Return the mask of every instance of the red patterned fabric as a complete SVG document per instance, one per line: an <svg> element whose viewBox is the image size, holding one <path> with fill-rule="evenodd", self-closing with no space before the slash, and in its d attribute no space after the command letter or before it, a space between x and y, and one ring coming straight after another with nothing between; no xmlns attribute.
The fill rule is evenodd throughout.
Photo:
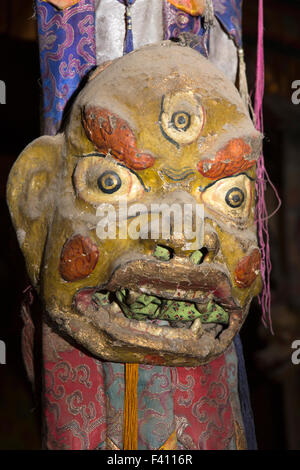
<svg viewBox="0 0 300 470"><path fill-rule="evenodd" d="M230 393L228 385L227 369L224 354L207 365L193 368L185 367L177 367L174 376L174 384L175 388L174 399L174 412L177 418L177 422L182 423L181 432L178 432L178 439L183 445L193 449L206 450L222 450L230 448L230 444L234 435L234 426L232 410L230 402Z"/></svg>
<svg viewBox="0 0 300 470"><path fill-rule="evenodd" d="M44 330L44 372L45 376L44 395L45 447L49 449L107 449L107 430L111 441L118 449L119 441L118 437L122 430L123 402L121 393L124 387L124 377L121 368L118 374L112 371L112 363L106 363L108 367L104 367L103 363L74 348L45 325ZM162 412L162 403L166 401L165 393L168 386L168 380L162 380L160 387L154 387L155 377L162 377L163 369L169 369L171 374L169 388L171 403L169 411L174 414L174 420L171 415L169 421L171 425L166 436L172 435L176 427L178 449L197 450L220 450L235 448L234 413L231 404L234 397L229 384L235 381L236 374L232 371L231 363L227 364L225 354L206 366L192 367L162 368L158 371L156 366L140 366L139 405L146 407L139 418L139 429L147 442L143 444L143 448L160 448L154 442L152 434L157 431L155 417ZM146 392L145 403L142 398Z"/></svg>
<svg viewBox="0 0 300 470"><path fill-rule="evenodd" d="M106 431L106 411L102 368L101 363L74 348L69 351L59 352L61 359L56 362L45 361L45 381L44 400L45 406L44 410L45 416L45 446L49 449L58 449L87 450L96 449L100 442L105 441Z"/></svg>

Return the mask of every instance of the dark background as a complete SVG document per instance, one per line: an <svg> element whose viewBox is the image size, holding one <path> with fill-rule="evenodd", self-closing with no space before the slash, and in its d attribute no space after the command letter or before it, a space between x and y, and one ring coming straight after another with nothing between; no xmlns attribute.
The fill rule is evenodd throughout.
<svg viewBox="0 0 300 470"><path fill-rule="evenodd" d="M250 313L242 332L243 341L259 449L300 449L300 365L293 365L291 361L291 343L300 337L300 252L298 248L300 241L300 105L291 104L292 82L300 79L300 0L265 0L265 53L266 81L264 107L265 142L264 149L266 166L282 200L282 207L269 222L272 263L272 315L274 336L262 326L260 309L257 301L253 302ZM7 350L6 365L0 365L0 449L37 449L41 447L39 401L32 391L26 375L22 360L20 335L22 326L20 307L22 293L29 283L22 258L10 220L5 199L6 183L10 167L24 147L40 134L39 118L41 94L36 27L31 0L1 0L0 13L0 79L6 83L6 105L0 105L1 142L0 149L0 238L2 252L0 259L0 300L1 304L0 339L5 341ZM244 43L250 92L253 94L255 79L257 25L257 0L244 0ZM266 191L269 212L273 211L277 203L272 189L268 187Z"/></svg>

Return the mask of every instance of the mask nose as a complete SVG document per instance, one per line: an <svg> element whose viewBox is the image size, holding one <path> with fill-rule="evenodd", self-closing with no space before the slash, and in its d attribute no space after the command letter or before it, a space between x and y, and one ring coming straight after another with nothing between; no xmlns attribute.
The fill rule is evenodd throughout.
<svg viewBox="0 0 300 470"><path fill-rule="evenodd" d="M156 246L153 253L156 258L165 261L169 261L174 255L185 258L189 257L193 264L201 264L204 262L212 262L219 251L220 245L218 236L214 229L210 225L206 225L202 245L198 249L192 250L183 249L186 247L186 240L183 238L171 238L168 240L160 240Z"/></svg>
<svg viewBox="0 0 300 470"><path fill-rule="evenodd" d="M204 232L203 230L204 220L202 207L188 206L176 204L176 207L171 216L164 213L156 215L157 219L157 227L159 224L159 231L156 236L152 237L158 245L168 248L169 252L179 256L185 257L189 254L200 249L203 245Z"/></svg>

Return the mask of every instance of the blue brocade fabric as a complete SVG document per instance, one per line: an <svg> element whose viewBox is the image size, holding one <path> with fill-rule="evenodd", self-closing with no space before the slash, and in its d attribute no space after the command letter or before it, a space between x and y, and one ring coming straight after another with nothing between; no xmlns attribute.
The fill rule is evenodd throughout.
<svg viewBox="0 0 300 470"><path fill-rule="evenodd" d="M257 443L256 438L254 421L250 399L249 391L248 382L244 358L243 351L242 343L239 335L237 335L234 340L235 349L238 359L238 389L240 401L241 410L243 418L244 426L246 437L247 442L248 450L257 450Z"/></svg>
<svg viewBox="0 0 300 470"><path fill-rule="evenodd" d="M193 16L178 9L167 0L164 0L164 39L177 38L180 34L187 33L194 35L195 39L189 45L208 58L209 50L209 28L205 28L204 22L204 18L199 16ZM242 0L212 0L214 10L214 14L230 37L233 39L238 48L242 48L242 30L241 26L242 14Z"/></svg>
<svg viewBox="0 0 300 470"><path fill-rule="evenodd" d="M54 135L60 127L65 107L70 98L77 89L81 80L92 67L96 65L95 28L94 0L83 0L71 7L61 10L56 9L53 5L40 0L36 0L36 13L37 17L40 55L40 63L43 92L43 100L44 134Z"/></svg>
<svg viewBox="0 0 300 470"><path fill-rule="evenodd" d="M223 26L227 32L229 36L233 39L237 47L240 48L242 47L242 0L213 0L214 11L215 15Z"/></svg>
<svg viewBox="0 0 300 470"><path fill-rule="evenodd" d="M61 11L49 3L41 0L36 0L36 13L37 17L40 52L40 61L43 95L44 134L54 135L60 127L65 106L79 85L81 80L96 63L95 26L95 9L93 0L81 0L76 4ZM163 5L164 11L164 39L177 38L179 34L186 33L194 36L188 44L207 58L209 53L209 29L204 28L204 19L199 16L192 16L176 8L166 0ZM242 0L213 0L215 15L235 42L237 47L241 47L241 16ZM128 23L124 40L124 53L130 52L133 48L132 30L128 28ZM132 5L135 0L116 0L125 5ZM130 17L126 17L127 23L131 21Z"/></svg>
<svg viewBox="0 0 300 470"><path fill-rule="evenodd" d="M194 39L190 36L189 46L196 50L207 58L209 53L209 29L204 28L204 19L200 16L193 16L178 9L166 0L165 0L163 14L164 12L164 39L176 39L180 35L189 34L194 36Z"/></svg>

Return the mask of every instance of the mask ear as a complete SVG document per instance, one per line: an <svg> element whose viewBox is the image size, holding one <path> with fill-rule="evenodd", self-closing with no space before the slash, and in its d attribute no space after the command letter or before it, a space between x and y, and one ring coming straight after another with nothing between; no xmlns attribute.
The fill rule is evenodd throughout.
<svg viewBox="0 0 300 470"><path fill-rule="evenodd" d="M50 221L54 210L57 176L59 173L59 168L62 164L62 150L64 138L62 133L55 136L44 136L37 139L27 146L21 154L13 166L9 176L7 188L7 199L10 212L17 235L18 241L25 258L27 268L31 281L35 287L38 287L42 258Z"/></svg>

